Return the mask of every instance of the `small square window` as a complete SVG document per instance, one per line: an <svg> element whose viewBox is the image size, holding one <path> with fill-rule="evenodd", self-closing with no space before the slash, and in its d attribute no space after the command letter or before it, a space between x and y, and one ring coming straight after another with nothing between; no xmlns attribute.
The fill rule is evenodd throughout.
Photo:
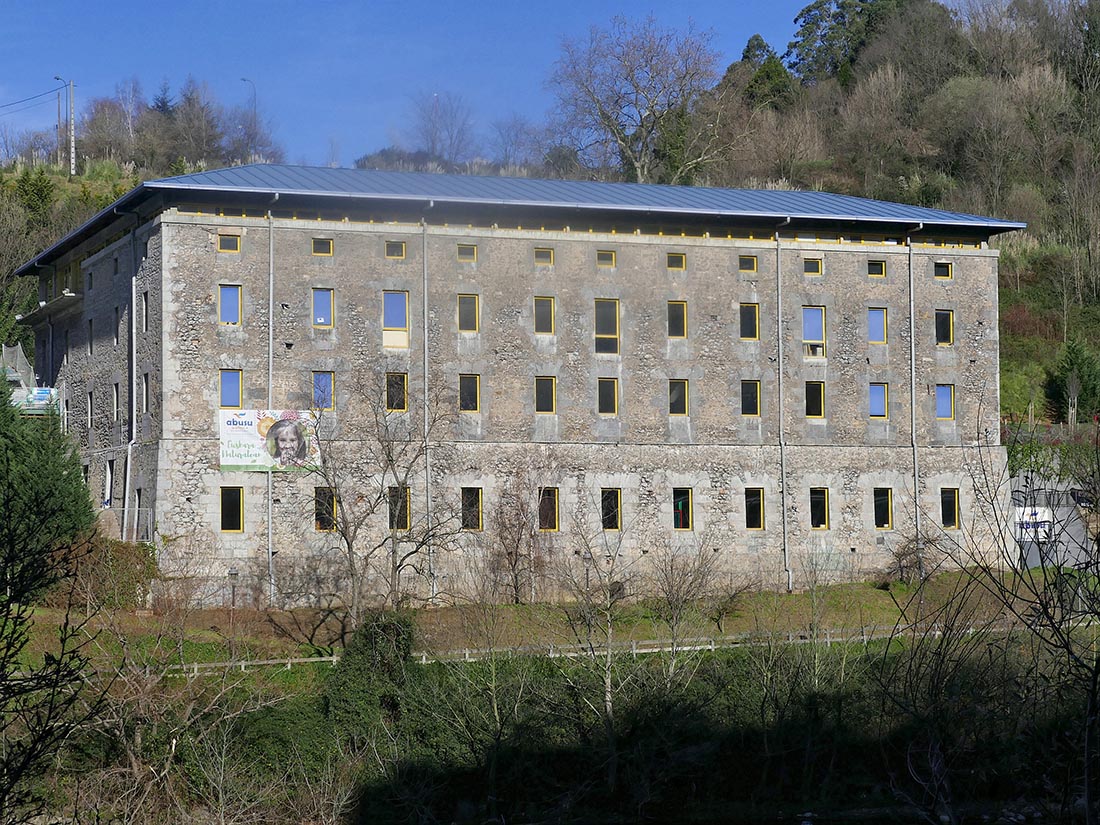
<svg viewBox="0 0 1100 825"><path fill-rule="evenodd" d="M406 245L404 241L385 241L385 257L388 259L400 260L406 258Z"/></svg>
<svg viewBox="0 0 1100 825"><path fill-rule="evenodd" d="M242 371L223 369L220 373L220 407L230 409L239 409L242 405Z"/></svg>
<svg viewBox="0 0 1100 825"><path fill-rule="evenodd" d="M867 273L869 277L875 277L880 278L886 276L886 262L882 260L869 260L867 263Z"/></svg>
<svg viewBox="0 0 1100 825"><path fill-rule="evenodd" d="M461 263L476 263L478 250L476 245L472 244L457 244L457 260Z"/></svg>
<svg viewBox="0 0 1100 825"><path fill-rule="evenodd" d="M804 260L804 274L808 276L820 276L823 271L823 261L819 258L808 258Z"/></svg>
<svg viewBox="0 0 1100 825"><path fill-rule="evenodd" d="M763 488L745 488L744 494L745 500L746 528L750 530L765 530L764 492Z"/></svg>
<svg viewBox="0 0 1100 825"><path fill-rule="evenodd" d="M876 529L885 530L889 530L893 528L892 519L892 488L873 488L873 495L874 519Z"/></svg>
<svg viewBox="0 0 1100 825"><path fill-rule="evenodd" d="M239 253L241 248L241 236L236 234L219 234L217 249L219 253Z"/></svg>
<svg viewBox="0 0 1100 825"><path fill-rule="evenodd" d="M619 350L619 303L617 299L595 299L595 307L594 311L595 321L595 352L605 354L617 354Z"/></svg>
<svg viewBox="0 0 1100 825"><path fill-rule="evenodd" d="M480 408L480 376L476 374L459 374L459 411L466 413L478 413Z"/></svg>
<svg viewBox="0 0 1100 825"><path fill-rule="evenodd" d="M934 277L938 279L953 279L953 264L950 262L934 262Z"/></svg>
<svg viewBox="0 0 1100 825"><path fill-rule="evenodd" d="M386 372L385 407L387 412L405 412L408 408L408 374L404 372Z"/></svg>
<svg viewBox="0 0 1100 825"><path fill-rule="evenodd" d="M411 529L411 489L406 486L389 486L387 492L388 526L391 531L407 531Z"/></svg>
<svg viewBox="0 0 1100 825"><path fill-rule="evenodd" d="M551 376L540 376L535 378L535 412L542 414L553 414L556 410L556 378Z"/></svg>
<svg viewBox="0 0 1100 825"><path fill-rule="evenodd" d="M688 379L669 379L669 415L674 416L684 416L688 415Z"/></svg>
<svg viewBox="0 0 1100 825"><path fill-rule="evenodd" d="M617 255L615 251L609 250L598 250L596 254L596 259L597 267L602 268L615 268Z"/></svg>
<svg viewBox="0 0 1100 825"><path fill-rule="evenodd" d="M759 305L755 303L741 303L739 309L739 335L742 340L759 340Z"/></svg>
<svg viewBox="0 0 1100 825"><path fill-rule="evenodd" d="M337 499L335 489L328 487L314 487L315 519L315 530L322 532L332 532L336 530L337 522Z"/></svg>
<svg viewBox="0 0 1100 825"><path fill-rule="evenodd" d="M552 266L554 263L554 250L551 248L535 248L533 254L534 262L536 266Z"/></svg>
<svg viewBox="0 0 1100 825"><path fill-rule="evenodd" d="M681 271L686 270L686 253L668 253L666 260L667 269L672 270Z"/></svg>
<svg viewBox="0 0 1100 825"><path fill-rule="evenodd" d="M621 530L621 488L602 488L601 493L601 522L603 530L612 531Z"/></svg>
<svg viewBox="0 0 1100 825"><path fill-rule="evenodd" d="M334 373L330 371L313 371L312 376L312 384L313 388L312 401L313 409L322 410L334 410L335 397L334 388Z"/></svg>
<svg viewBox="0 0 1100 825"><path fill-rule="evenodd" d="M807 381L805 384L805 413L807 418L825 418L825 407L824 403L825 383L821 381Z"/></svg>
<svg viewBox="0 0 1100 825"><path fill-rule="evenodd" d="M738 271L743 272L754 273L758 271L758 260L757 256L751 255L740 255L738 258Z"/></svg>
<svg viewBox="0 0 1100 825"><path fill-rule="evenodd" d="M953 310L935 310L935 333L937 346L952 346L954 342L954 331Z"/></svg>
<svg viewBox="0 0 1100 825"><path fill-rule="evenodd" d="M867 312L868 324L868 342L871 344L887 344L887 308L869 308Z"/></svg>
<svg viewBox="0 0 1100 825"><path fill-rule="evenodd" d="M692 503L693 496L691 488L673 488L673 524L674 530L692 531L693 520Z"/></svg>
<svg viewBox="0 0 1100 825"><path fill-rule="evenodd" d="M334 244L333 239L329 238L313 238L311 251L313 256L324 256L329 257L333 256Z"/></svg>
<svg viewBox="0 0 1100 825"><path fill-rule="evenodd" d="M220 531L225 532L244 532L244 500L243 487L220 487Z"/></svg>
<svg viewBox="0 0 1100 825"><path fill-rule="evenodd" d="M325 288L312 288L312 326L320 328L331 328L334 324L334 290Z"/></svg>
<svg viewBox="0 0 1100 825"><path fill-rule="evenodd" d="M535 334L553 335L555 331L555 302L553 297L534 297L534 330Z"/></svg>
<svg viewBox="0 0 1100 825"><path fill-rule="evenodd" d="M874 418L883 419L888 418L888 384L884 383L869 383L869 417Z"/></svg>
<svg viewBox="0 0 1100 825"><path fill-rule="evenodd" d="M803 306L802 310L804 357L826 357L826 341L825 308L818 306Z"/></svg>
<svg viewBox="0 0 1100 825"><path fill-rule="evenodd" d="M744 416L750 416L755 417L760 416L760 396L761 382L758 380L741 380L741 414Z"/></svg>
<svg viewBox="0 0 1100 825"><path fill-rule="evenodd" d="M687 338L687 303L682 301L668 301L668 337L680 339Z"/></svg>
<svg viewBox="0 0 1100 825"><path fill-rule="evenodd" d="M558 487L544 487L539 490L538 508L539 530L546 531L557 531L559 527L558 494Z"/></svg>
<svg viewBox="0 0 1100 825"><path fill-rule="evenodd" d="M458 331L463 332L471 332L475 333L479 331L479 296L471 294L459 294L458 299Z"/></svg>
<svg viewBox="0 0 1100 825"><path fill-rule="evenodd" d="M824 530L829 528L829 489L821 486L809 489L810 521L811 529Z"/></svg>
<svg viewBox="0 0 1100 825"><path fill-rule="evenodd" d="M955 397L954 392L955 388L953 384L937 384L935 390L936 418L940 420L953 420L955 417Z"/></svg>
<svg viewBox="0 0 1100 825"><path fill-rule="evenodd" d="M239 325L241 321L241 287L237 285L224 285L219 285L219 323L225 325Z"/></svg>
<svg viewBox="0 0 1100 825"><path fill-rule="evenodd" d="M482 487L462 487L461 492L461 528L465 530L480 531L482 527Z"/></svg>
<svg viewBox="0 0 1100 825"><path fill-rule="evenodd" d="M942 526L946 529L959 529L960 523L959 488L941 488L940 493L941 519Z"/></svg>
<svg viewBox="0 0 1100 825"><path fill-rule="evenodd" d="M597 378L597 397L598 414L606 416L615 416L618 412L618 379L614 378Z"/></svg>

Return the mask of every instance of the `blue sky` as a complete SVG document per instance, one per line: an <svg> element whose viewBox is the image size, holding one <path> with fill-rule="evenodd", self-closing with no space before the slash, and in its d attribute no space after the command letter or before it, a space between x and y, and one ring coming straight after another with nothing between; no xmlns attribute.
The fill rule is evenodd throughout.
<svg viewBox="0 0 1100 825"><path fill-rule="evenodd" d="M617 13L639 18L651 13L663 24L683 29L691 19L698 29L712 29L724 64L737 60L749 36L758 31L781 54L795 31L793 19L808 0L778 0L762 3L739 0L694 0L690 3L629 4L619 0L579 0L539 1L348 0L207 2L155 3L117 0L98 2L0 2L0 106L55 88L55 74L75 81L77 106L93 97L112 96L119 81L136 76L149 98L166 79L175 93L189 73L208 84L223 105L248 105L252 88L242 77L255 81L260 111L268 116L290 163L323 164L334 156L346 167L362 154L399 141L412 96L421 93L457 92L470 104L480 131L515 112L541 122L552 102L544 84L564 38L582 37L591 25L604 25ZM51 129L56 123L56 96L50 95L30 107L0 107L0 128Z"/></svg>

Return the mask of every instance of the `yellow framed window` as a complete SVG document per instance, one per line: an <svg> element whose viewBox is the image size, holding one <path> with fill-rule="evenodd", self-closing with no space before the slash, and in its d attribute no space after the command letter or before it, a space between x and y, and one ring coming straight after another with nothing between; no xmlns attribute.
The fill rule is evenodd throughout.
<svg viewBox="0 0 1100 825"><path fill-rule="evenodd" d="M465 263L469 264L476 263L478 259L478 249L476 244L457 244L457 259L459 263Z"/></svg>
<svg viewBox="0 0 1100 825"><path fill-rule="evenodd" d="M601 511L601 523L604 531L617 531L622 530L621 488L602 488L600 497Z"/></svg>
<svg viewBox="0 0 1100 825"><path fill-rule="evenodd" d="M595 331L595 352L599 354L618 354L620 349L619 332L619 299L595 299L594 309Z"/></svg>
<svg viewBox="0 0 1100 825"><path fill-rule="evenodd" d="M618 378L597 378L597 406L598 414L605 416L616 416L618 413Z"/></svg>
<svg viewBox="0 0 1100 825"><path fill-rule="evenodd" d="M818 530L829 530L829 490L825 487L814 487L809 489L810 525L811 529Z"/></svg>
<svg viewBox="0 0 1100 825"><path fill-rule="evenodd" d="M666 265L667 269L677 271L682 271L686 270L686 254L679 252L669 252L666 257Z"/></svg>
<svg viewBox="0 0 1100 825"><path fill-rule="evenodd" d="M404 241L388 240L385 243L385 259L400 260L406 258L406 244Z"/></svg>
<svg viewBox="0 0 1100 825"><path fill-rule="evenodd" d="M873 344L887 344L888 326L888 317L886 308L877 307L875 308L868 308L867 312L868 334L868 343Z"/></svg>
<svg viewBox="0 0 1100 825"><path fill-rule="evenodd" d="M556 412L556 378L552 376L537 376L535 380L534 394L535 398L535 412L542 414L552 414Z"/></svg>
<svg viewBox="0 0 1100 825"><path fill-rule="evenodd" d="M959 492L959 488L941 488L940 493L941 523L944 529L960 529L960 513Z"/></svg>
<svg viewBox="0 0 1100 825"><path fill-rule="evenodd" d="M240 325L242 317L242 287L238 285L220 284L219 289L219 323L223 325Z"/></svg>
<svg viewBox="0 0 1100 825"><path fill-rule="evenodd" d="M804 356L811 357L826 357L826 308L821 306L803 306L802 310L803 344Z"/></svg>
<svg viewBox="0 0 1100 825"><path fill-rule="evenodd" d="M754 255L738 255L738 268L739 272L748 273L754 273L758 271L758 258Z"/></svg>
<svg viewBox="0 0 1100 825"><path fill-rule="evenodd" d="M465 413L477 413L480 409L480 374L459 374L459 411Z"/></svg>
<svg viewBox="0 0 1100 825"><path fill-rule="evenodd" d="M819 276L823 274L823 260L820 258L807 258L803 260L804 270L804 274L807 276Z"/></svg>
<svg viewBox="0 0 1100 825"><path fill-rule="evenodd" d="M388 486L387 491L388 526L391 531L407 531L411 529L411 489L406 486Z"/></svg>
<svg viewBox="0 0 1100 825"><path fill-rule="evenodd" d="M745 488L744 495L745 500L746 528L750 530L765 530L765 517L764 488L753 487Z"/></svg>
<svg viewBox="0 0 1100 825"><path fill-rule="evenodd" d="M952 262L938 261L933 264L933 274L936 279L945 280L949 280L953 278L953 266Z"/></svg>
<svg viewBox="0 0 1100 825"><path fill-rule="evenodd" d="M687 416L689 413L688 398L689 390L689 383L687 379L670 379L668 391L669 405L669 416Z"/></svg>
<svg viewBox="0 0 1100 825"><path fill-rule="evenodd" d="M220 532L227 532L240 533L244 531L244 491L242 486L222 486L220 490Z"/></svg>
<svg viewBox="0 0 1100 825"><path fill-rule="evenodd" d="M242 371L237 369L222 369L220 373L220 407L230 409L238 409L242 407Z"/></svg>
<svg viewBox="0 0 1100 825"><path fill-rule="evenodd" d="M539 531L557 531L559 527L559 500L558 487L543 487L539 489L538 508Z"/></svg>
<svg viewBox="0 0 1100 825"><path fill-rule="evenodd" d="M954 310L940 309L935 310L935 334L937 346L952 346L954 343Z"/></svg>
<svg viewBox="0 0 1100 825"><path fill-rule="evenodd" d="M692 488L673 488L673 529L680 531L689 531L693 529L693 493Z"/></svg>
<svg viewBox="0 0 1100 825"><path fill-rule="evenodd" d="M939 420L955 420L955 386L952 384L937 384L935 388L935 402L936 418Z"/></svg>
<svg viewBox="0 0 1100 825"><path fill-rule="evenodd" d="M479 296L475 294L459 294L457 298L457 308L458 328L459 332L468 332L475 333L479 331Z"/></svg>
<svg viewBox="0 0 1100 825"><path fill-rule="evenodd" d="M889 391L888 384L871 382L869 385L869 417L873 419L885 419L889 417Z"/></svg>
<svg viewBox="0 0 1100 825"><path fill-rule="evenodd" d="M667 325L668 337L671 339L684 339L688 337L687 302L683 301L669 301L667 311Z"/></svg>
<svg viewBox="0 0 1100 825"><path fill-rule="evenodd" d="M805 414L807 418L821 419L825 417L825 383L821 381L807 381L805 384Z"/></svg>
<svg viewBox="0 0 1100 825"><path fill-rule="evenodd" d="M533 259L536 266L548 267L554 265L554 250L551 248L535 248L533 251Z"/></svg>
<svg viewBox="0 0 1100 825"><path fill-rule="evenodd" d="M892 488L873 488L873 507L875 528L879 530L889 530L893 529L892 515Z"/></svg>
<svg viewBox="0 0 1100 825"><path fill-rule="evenodd" d="M405 412L408 408L408 374L404 372L387 372L385 388L385 411L390 412Z"/></svg>
<svg viewBox="0 0 1100 825"><path fill-rule="evenodd" d="M471 531L480 531L482 527L482 487L461 487L461 506L460 521L461 529Z"/></svg>
<svg viewBox="0 0 1100 825"><path fill-rule="evenodd" d="M759 340L760 335L759 320L759 305L756 303L741 303L739 306L739 336L741 340Z"/></svg>
<svg viewBox="0 0 1100 825"><path fill-rule="evenodd" d="M329 288L313 288L311 292L312 306L312 325L317 328L331 328L334 324L334 291Z"/></svg>
<svg viewBox="0 0 1100 825"><path fill-rule="evenodd" d="M229 253L233 254L240 253L241 249L241 236L238 234L218 234L217 243L217 251L220 253Z"/></svg>
<svg viewBox="0 0 1100 825"><path fill-rule="evenodd" d="M334 253L334 241L330 238L312 238L311 243L311 253L313 256L328 257L332 257Z"/></svg>
<svg viewBox="0 0 1100 825"><path fill-rule="evenodd" d="M617 255L615 251L611 250L597 250L596 255L596 263L598 268L615 268L617 263Z"/></svg>
<svg viewBox="0 0 1100 825"><path fill-rule="evenodd" d="M761 415L761 382L758 380L741 380L741 416L758 417Z"/></svg>
<svg viewBox="0 0 1100 825"><path fill-rule="evenodd" d="M409 321L408 306L409 293L404 291L383 291L383 347L408 348Z"/></svg>
<svg viewBox="0 0 1100 825"><path fill-rule="evenodd" d="M335 489L328 487L314 487L315 530L321 532L335 532L337 525L337 498Z"/></svg>
<svg viewBox="0 0 1100 825"><path fill-rule="evenodd" d="M551 297L534 297L534 304L533 321L535 334L546 335L553 335L555 331L555 299Z"/></svg>
<svg viewBox="0 0 1100 825"><path fill-rule="evenodd" d="M882 278L886 276L886 262L883 260L868 260L867 265L867 273L868 277Z"/></svg>

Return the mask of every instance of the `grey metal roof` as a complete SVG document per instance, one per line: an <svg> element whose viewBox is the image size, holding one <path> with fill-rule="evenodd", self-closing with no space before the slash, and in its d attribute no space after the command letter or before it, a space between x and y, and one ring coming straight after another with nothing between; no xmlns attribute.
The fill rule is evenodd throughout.
<svg viewBox="0 0 1100 825"><path fill-rule="evenodd" d="M145 182L144 187L153 190L201 190L211 192L256 193L366 199L433 201L444 203L638 212L668 215L855 221L964 227L996 232L1024 228L1023 223L824 192L729 189L645 184L488 177L259 164L204 172Z"/></svg>

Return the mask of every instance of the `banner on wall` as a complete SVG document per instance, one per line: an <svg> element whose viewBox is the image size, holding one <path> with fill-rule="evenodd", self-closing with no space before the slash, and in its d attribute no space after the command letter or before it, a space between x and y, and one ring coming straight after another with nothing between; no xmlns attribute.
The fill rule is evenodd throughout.
<svg viewBox="0 0 1100 825"><path fill-rule="evenodd" d="M319 452L315 437L317 424L314 411L284 410L220 410L220 469L230 471L307 471L316 469L320 462Z"/></svg>

